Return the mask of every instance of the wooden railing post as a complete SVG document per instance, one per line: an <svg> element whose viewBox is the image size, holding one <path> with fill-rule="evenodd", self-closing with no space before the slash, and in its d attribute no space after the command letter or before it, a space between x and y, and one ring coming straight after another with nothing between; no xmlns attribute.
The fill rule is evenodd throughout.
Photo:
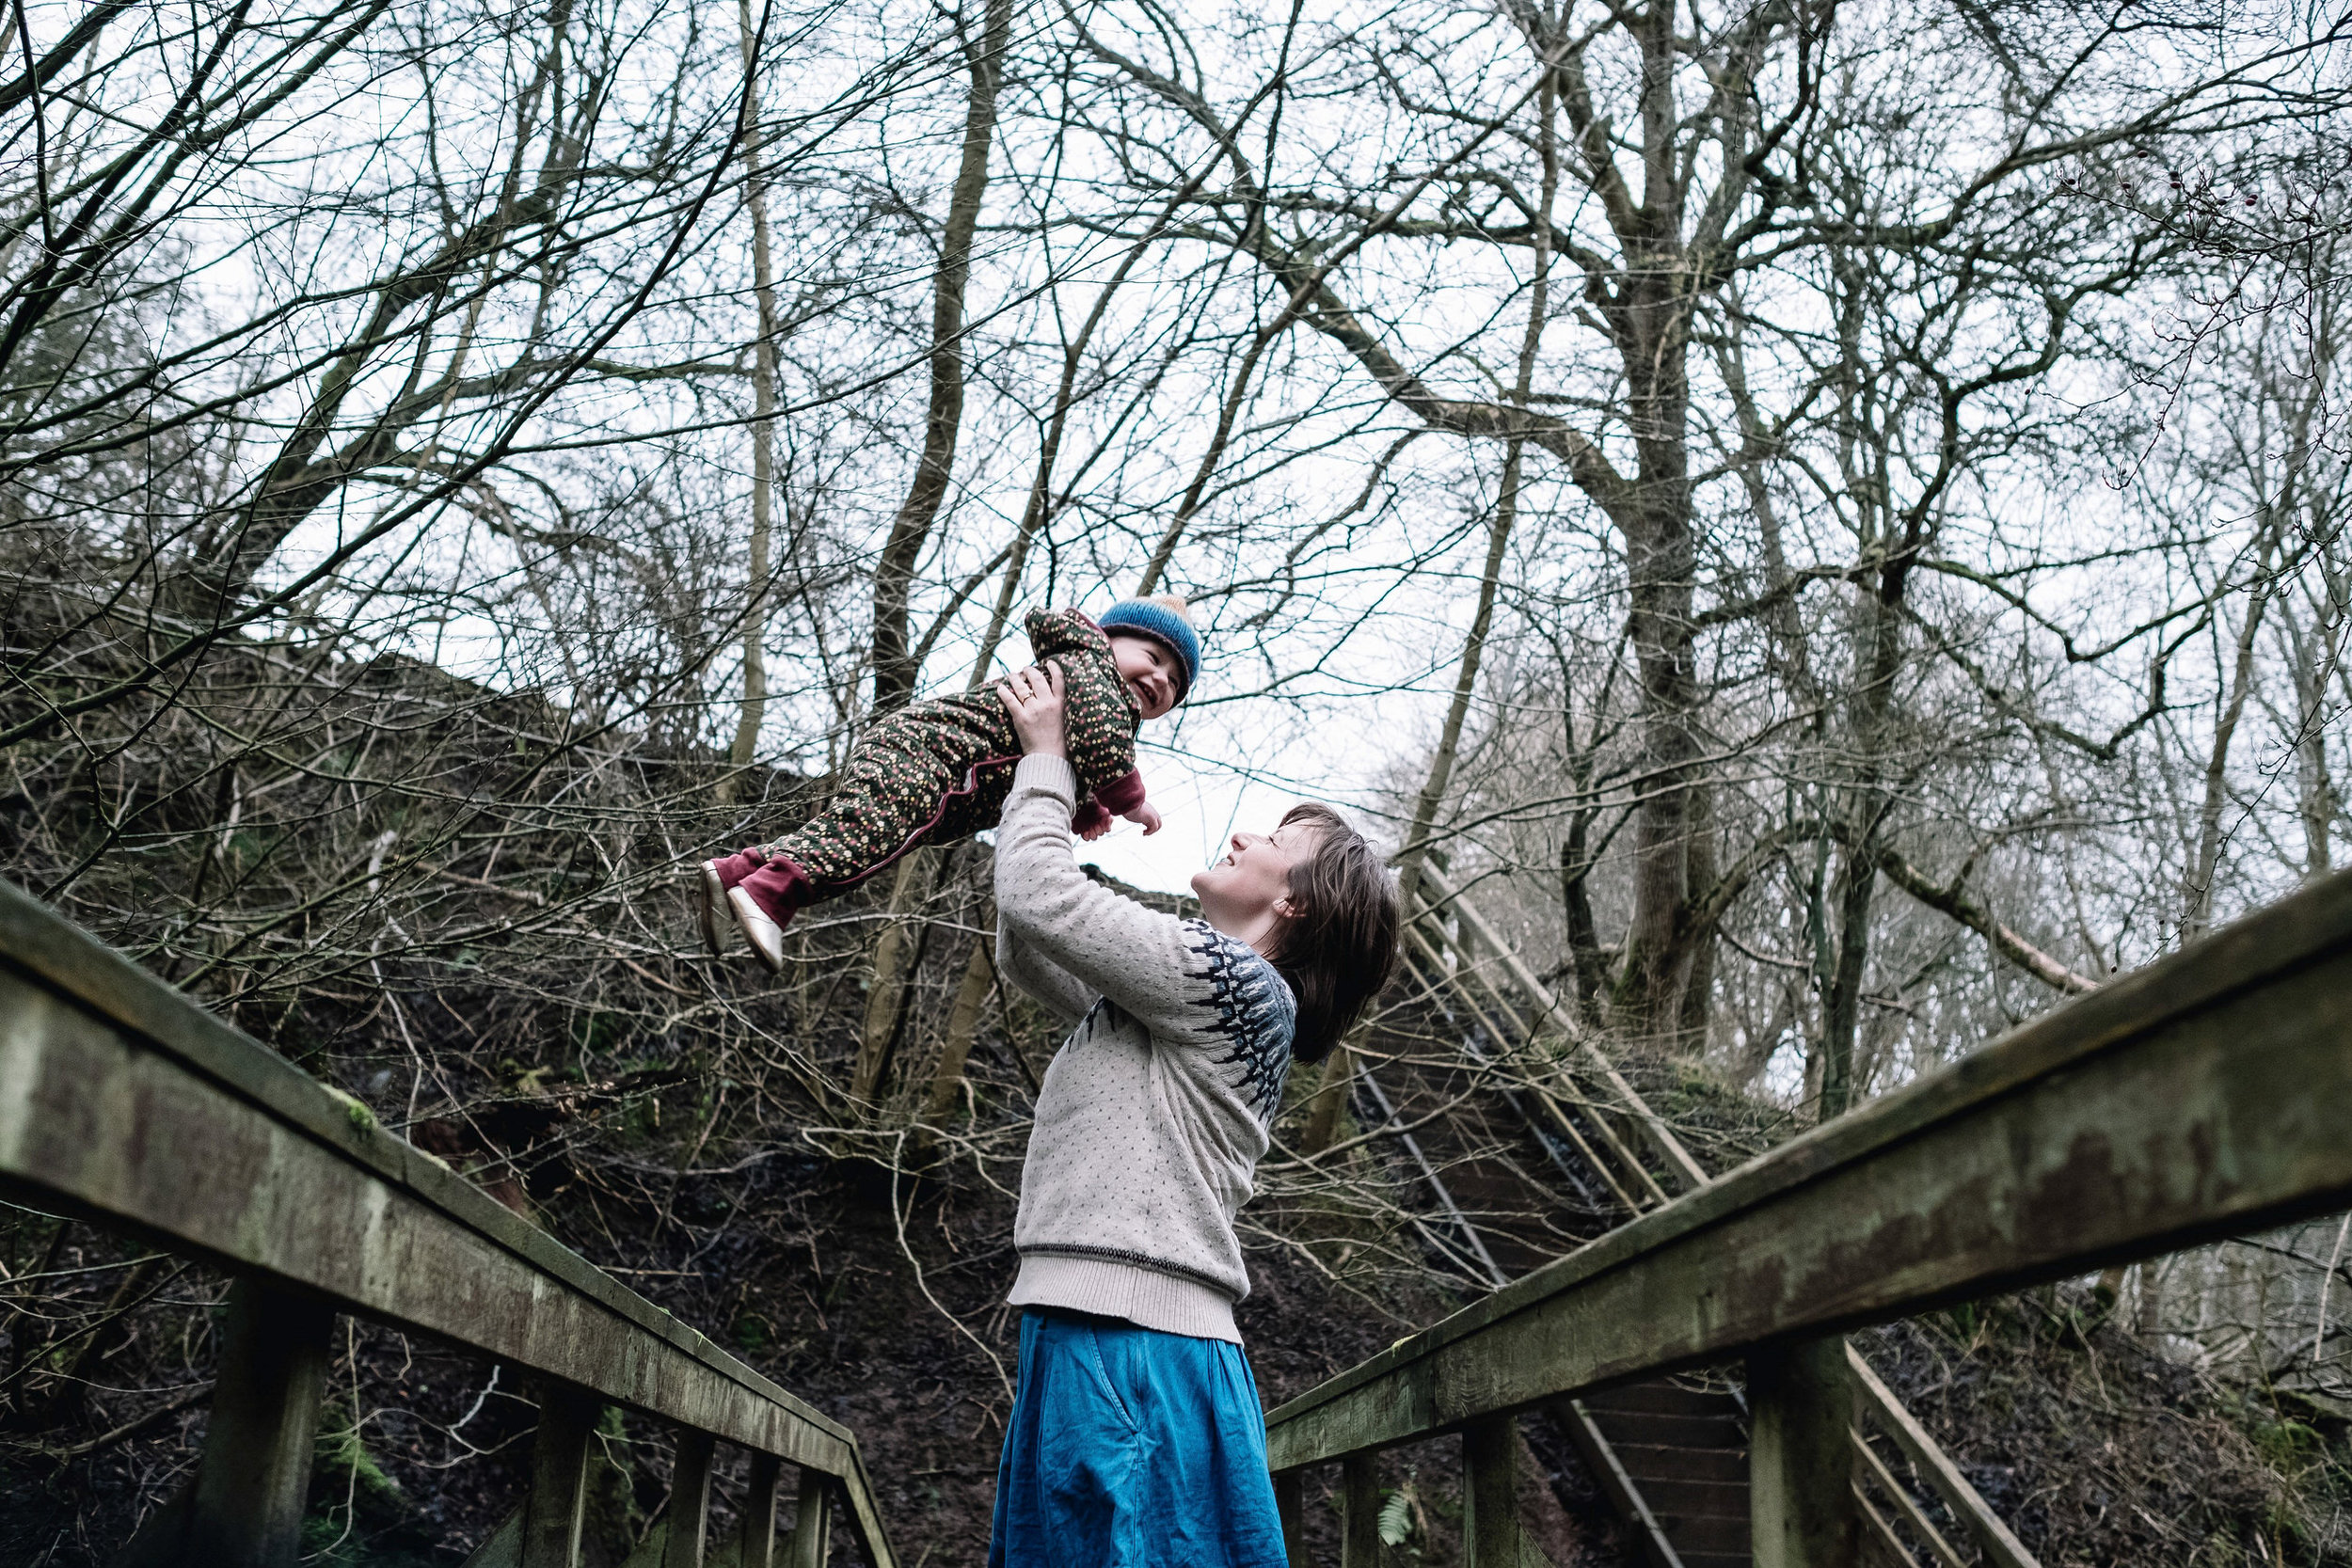
<svg viewBox="0 0 2352 1568"><path fill-rule="evenodd" d="M1304 1471L1293 1470L1275 1474L1272 1480L1287 1560L1291 1568L1309 1568L1310 1560L1307 1554L1304 1532Z"/></svg>
<svg viewBox="0 0 2352 1568"><path fill-rule="evenodd" d="M711 1433L683 1427L677 1431L672 1490L668 1509L668 1532L661 1568L702 1568L714 1447Z"/></svg>
<svg viewBox="0 0 2352 1568"><path fill-rule="evenodd" d="M1751 1354L1747 1362L1751 1436L1750 1451L1752 1548L1754 1568L1856 1568L1859 1548L1851 1433L1855 1404L1841 1336L1772 1346Z"/></svg>
<svg viewBox="0 0 2352 1568"><path fill-rule="evenodd" d="M1341 1512L1341 1568L1380 1568L1381 1544L1378 1535L1379 1496L1375 1455L1367 1451L1349 1455L1342 1464Z"/></svg>
<svg viewBox="0 0 2352 1568"><path fill-rule="evenodd" d="M738 1560L739 1568L772 1568L775 1528L782 1462L774 1455L762 1452L752 1453L749 1479L741 1513L741 1526Z"/></svg>
<svg viewBox="0 0 2352 1568"><path fill-rule="evenodd" d="M331 1309L252 1280L241 1278L230 1288L222 1349L200 1470L194 1487L183 1560L211 1568L293 1568L298 1558L321 1399L330 1354L335 1315Z"/></svg>
<svg viewBox="0 0 2352 1568"><path fill-rule="evenodd" d="M519 1568L578 1568L584 1507L588 1453L603 1407L600 1401L569 1386L550 1383L541 1387L539 1425L533 1442L530 1491L524 1503Z"/></svg>
<svg viewBox="0 0 2352 1568"><path fill-rule="evenodd" d="M1463 1433L1466 1562L1468 1568L1519 1568L1522 1551L1517 1481L1517 1436L1515 1420L1509 1417L1490 1417L1469 1424Z"/></svg>
<svg viewBox="0 0 2352 1568"><path fill-rule="evenodd" d="M796 1519L788 1568L826 1568L829 1552L831 1494L828 1478L821 1472L805 1466L801 1471Z"/></svg>

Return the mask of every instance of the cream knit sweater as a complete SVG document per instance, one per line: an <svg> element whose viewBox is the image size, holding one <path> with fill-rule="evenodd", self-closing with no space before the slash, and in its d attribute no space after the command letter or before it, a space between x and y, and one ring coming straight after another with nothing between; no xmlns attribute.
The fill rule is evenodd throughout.
<svg viewBox="0 0 2352 1568"><path fill-rule="evenodd" d="M997 833L995 871L999 973L1075 1027L1044 1073L1024 1173L1014 1236L1022 1265L1009 1300L1128 1319L1151 1329L1239 1343L1232 1307L1249 1289L1232 1218L1248 1196L1290 1067L1295 1005L1286 984L1256 951L1201 922L1161 914L1091 881L1074 862L1070 827L1076 778L1064 759L1032 753L1021 760Z"/></svg>

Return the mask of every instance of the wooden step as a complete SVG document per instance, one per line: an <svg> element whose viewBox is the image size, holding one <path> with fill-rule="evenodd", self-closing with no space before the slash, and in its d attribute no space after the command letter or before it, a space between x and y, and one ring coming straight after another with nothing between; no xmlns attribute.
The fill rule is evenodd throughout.
<svg viewBox="0 0 2352 1568"><path fill-rule="evenodd" d="M1748 1459L1743 1449L1724 1447L1701 1448L1655 1446L1614 1442L1613 1433L1604 1433L1612 1438L1612 1449L1628 1474L1645 1483L1654 1479L1728 1483L1745 1488L1748 1479Z"/></svg>
<svg viewBox="0 0 2352 1568"><path fill-rule="evenodd" d="M1727 1391L1707 1391L1686 1388L1668 1381L1660 1380L1616 1387L1586 1398L1583 1402L1592 1412L1615 1411L1698 1417L1738 1416L1740 1405Z"/></svg>
<svg viewBox="0 0 2352 1568"><path fill-rule="evenodd" d="M1751 1568L1747 1442L1741 1405L1728 1390L1687 1387L1665 1378L1614 1388L1583 1400L1585 1408L1623 1475L1686 1568Z"/></svg>
<svg viewBox="0 0 2352 1568"><path fill-rule="evenodd" d="M1749 1492L1744 1482L1677 1480L1636 1475L1635 1483L1653 1513L1663 1522L1669 1515L1678 1518L1734 1518L1744 1520L1749 1516Z"/></svg>
<svg viewBox="0 0 2352 1568"><path fill-rule="evenodd" d="M1659 1414L1592 1407L1587 1407L1613 1446L1661 1447L1740 1450L1746 1447L1746 1434L1736 1416L1727 1414L1697 1416Z"/></svg>

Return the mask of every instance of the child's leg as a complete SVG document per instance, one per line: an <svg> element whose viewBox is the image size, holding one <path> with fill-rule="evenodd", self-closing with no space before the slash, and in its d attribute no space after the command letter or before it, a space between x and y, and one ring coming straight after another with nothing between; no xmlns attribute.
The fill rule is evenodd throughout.
<svg viewBox="0 0 2352 1568"><path fill-rule="evenodd" d="M739 879L743 892L778 927L787 924L798 909L839 895L882 867L935 827L950 791L961 783L949 764L914 747L889 744L878 737L859 749L829 804L801 828L780 839L746 852L764 863Z"/></svg>

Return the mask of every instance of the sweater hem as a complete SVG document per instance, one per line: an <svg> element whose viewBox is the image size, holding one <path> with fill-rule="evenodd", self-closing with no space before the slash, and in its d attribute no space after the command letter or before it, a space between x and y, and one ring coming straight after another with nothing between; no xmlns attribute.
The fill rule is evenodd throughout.
<svg viewBox="0 0 2352 1568"><path fill-rule="evenodd" d="M1131 1321L1143 1327L1180 1336L1243 1343L1232 1318L1232 1300L1224 1292L1192 1280L1144 1267L1092 1258L1024 1252L1020 1271L1007 1300L1015 1307L1050 1307Z"/></svg>

